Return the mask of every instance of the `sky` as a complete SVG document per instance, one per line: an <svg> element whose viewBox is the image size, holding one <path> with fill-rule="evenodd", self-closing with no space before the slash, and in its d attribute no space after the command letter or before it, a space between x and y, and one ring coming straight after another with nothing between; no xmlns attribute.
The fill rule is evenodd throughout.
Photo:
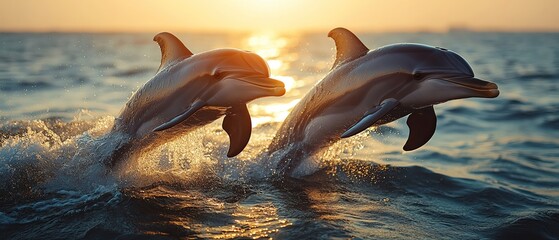
<svg viewBox="0 0 559 240"><path fill-rule="evenodd" d="M76 0L0 0L0 31L131 32L176 31L201 31L205 32L236 31L270 31L287 32L310 31L325 31L337 27L344 27L357 31L388 32L411 31L445 31L452 27L467 28L472 30L489 31L559 31L559 0L471 0L465 1L455 0L272 0Z"/></svg>

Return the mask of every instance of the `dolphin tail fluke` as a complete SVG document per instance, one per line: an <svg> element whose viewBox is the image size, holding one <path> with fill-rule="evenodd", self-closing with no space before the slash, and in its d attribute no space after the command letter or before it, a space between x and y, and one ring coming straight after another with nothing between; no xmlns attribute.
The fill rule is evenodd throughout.
<svg viewBox="0 0 559 240"><path fill-rule="evenodd" d="M226 157L233 157L239 154L245 147L247 145L251 135L251 128L252 130L251 119L247 108L245 104L241 105L233 106L226 115L223 121L222 126L229 136L230 142L230 146Z"/></svg>
<svg viewBox="0 0 559 240"><path fill-rule="evenodd" d="M165 130L174 126L185 120L191 116L197 111L206 105L205 101L197 100L185 111L181 114L175 117L169 121L162 124L154 129L153 128L153 132Z"/></svg>
<svg viewBox="0 0 559 240"><path fill-rule="evenodd" d="M372 125L380 119L397 106L399 105L399 101L392 98L390 98L385 100L379 105L370 110L363 116L361 120L355 124L345 132L341 136L341 138L345 138L350 137L363 131Z"/></svg>
<svg viewBox="0 0 559 240"><path fill-rule="evenodd" d="M429 141L435 132L437 119L434 110L433 106L423 108L413 112L408 118L406 122L410 130L408 139L403 148L405 151L409 151L414 150L422 146Z"/></svg>

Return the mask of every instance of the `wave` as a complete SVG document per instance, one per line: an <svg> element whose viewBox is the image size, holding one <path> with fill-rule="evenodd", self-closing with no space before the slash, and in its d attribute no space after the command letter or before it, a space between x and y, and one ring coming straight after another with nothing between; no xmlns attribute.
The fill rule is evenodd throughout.
<svg viewBox="0 0 559 240"><path fill-rule="evenodd" d="M551 150L555 149L559 149L559 141L555 139L546 138L540 137L511 137L500 140L499 144L503 145L508 149L551 149Z"/></svg>
<svg viewBox="0 0 559 240"><path fill-rule="evenodd" d="M154 70L153 68L145 67L140 67L138 68L132 68L118 71L112 74L113 76L120 77L131 77L145 74L149 72L154 72Z"/></svg>
<svg viewBox="0 0 559 240"><path fill-rule="evenodd" d="M501 105L495 110L491 113L487 114L487 116L482 116L483 119L497 121L511 121L522 120L535 119L551 115L556 112L556 106L533 106L525 105L511 106Z"/></svg>
<svg viewBox="0 0 559 240"><path fill-rule="evenodd" d="M495 231L492 235L493 238L498 239L550 239L548 240L556 239L559 235L559 212L555 211L542 211L544 212L539 212L527 214L520 214L524 216L516 217L515 219L504 224Z"/></svg>
<svg viewBox="0 0 559 240"><path fill-rule="evenodd" d="M559 130L559 118L552 118L554 117L547 119L540 123L540 126L544 128L556 130Z"/></svg>
<svg viewBox="0 0 559 240"><path fill-rule="evenodd" d="M33 202L20 204L7 209L4 206L3 212L0 212L0 228L2 232L1 236L11 239L64 238L69 239L82 238L81 234L86 233L88 229L99 223L101 216L94 214L116 208L123 199L122 195L118 190L113 187L100 186L92 191L88 192L62 190L50 193L41 200ZM55 226L65 226L67 230L62 230ZM97 216L90 218L87 216ZM80 222L75 220L80 218Z"/></svg>
<svg viewBox="0 0 559 240"><path fill-rule="evenodd" d="M439 129L444 129L444 131L449 132L473 132L482 130L486 130L486 128L475 122L466 120L467 119L461 119L455 118L453 119L446 120L440 121L440 122L437 127Z"/></svg>
<svg viewBox="0 0 559 240"><path fill-rule="evenodd" d="M292 179L275 178L270 161L260 153L277 126L264 125L255 129L256 140L247 147L247 151L232 159L224 158L228 144L223 131L215 124L193 132L178 140L165 145L113 170L107 170L98 160L113 147L114 139L105 135L112 124L112 116L94 120L66 122L56 119L9 122L1 126L0 164L0 197L0 228L4 236L15 239L36 238L39 231L43 237L93 238L114 237L142 238L163 232L171 236L208 238L229 236L244 237L266 237L295 224L281 214L288 214L292 218L298 214L318 216L309 226L300 222L292 236L328 232L337 236L366 235L367 231L349 230L344 222L335 227L323 219L350 219L368 229L374 225L386 231L392 221L408 221L412 219L456 219L461 215L451 212L412 211L404 215L393 208L405 209L410 201L423 209L437 210L437 203L454 208L471 208L484 214L466 216L470 221L477 217L502 216L534 206L554 206L542 203L538 195L497 186L473 179L451 177L419 166L393 166L375 163L371 160L340 159L328 153L321 157L319 166L312 174ZM379 206L371 214L388 217L386 221L366 219L364 213L349 206L370 202ZM418 235L428 238L438 235L416 228L412 228L395 235L402 237ZM445 162L454 160L453 156L428 150L424 157ZM333 147L333 153L370 137L364 134L360 139ZM329 202L330 193L342 201L323 210L323 205ZM73 229L68 234L60 232L60 225ZM393 128L385 128L379 132L393 132Z"/></svg>
<svg viewBox="0 0 559 240"><path fill-rule="evenodd" d="M112 123L111 118L102 118L95 121L76 121L67 123L55 118L45 119L46 120L16 121L7 122L0 127L0 202L4 203L28 201L41 197L45 193L42 187L56 177L60 170L74 163L78 166L80 161L71 161L81 150L97 136L103 133ZM78 179L85 176L74 176Z"/></svg>
<svg viewBox="0 0 559 240"><path fill-rule="evenodd" d="M215 178L221 181L243 181L248 178L264 178L270 176L271 172L264 171L258 166L263 166L267 159L259 157L270 139L262 137L252 142L249 149L239 156L244 159L224 157L228 147L226 133L215 123L207 127L188 133L179 139L164 145L150 152L137 152L138 158L129 159L115 168L107 168L102 162L117 148L122 136L118 134L107 134L115 119L109 116L93 120L65 122L57 118L26 121L10 121L0 125L0 203L9 204L37 200L49 193L61 190L83 191L87 192L102 186L116 185L121 188L148 186L154 183L163 182L186 184L206 181L215 182ZM269 131L264 129L258 132Z"/></svg>
<svg viewBox="0 0 559 240"><path fill-rule="evenodd" d="M517 73L515 77L519 79L531 80L532 79L554 79L559 78L559 75L558 75L554 73L538 72L535 72L531 73Z"/></svg>
<svg viewBox="0 0 559 240"><path fill-rule="evenodd" d="M13 92L25 90L41 90L53 88L56 86L46 81L40 80L36 80L38 81L19 81L21 82L2 81L2 84L0 84L0 91L9 92Z"/></svg>

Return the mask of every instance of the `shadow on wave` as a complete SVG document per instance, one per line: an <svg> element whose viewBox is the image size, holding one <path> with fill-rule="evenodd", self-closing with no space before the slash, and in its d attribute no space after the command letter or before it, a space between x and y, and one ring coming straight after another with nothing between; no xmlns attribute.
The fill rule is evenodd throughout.
<svg viewBox="0 0 559 240"><path fill-rule="evenodd" d="M551 240L556 239L559 235L559 212L555 211L545 211L543 212L538 212L521 216L500 226L492 236L494 239L505 239L509 240L514 239L546 239Z"/></svg>

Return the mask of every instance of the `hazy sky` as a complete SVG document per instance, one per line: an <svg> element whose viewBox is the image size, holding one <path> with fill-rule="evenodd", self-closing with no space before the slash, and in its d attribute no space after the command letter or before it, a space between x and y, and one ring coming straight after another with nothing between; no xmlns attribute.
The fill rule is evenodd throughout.
<svg viewBox="0 0 559 240"><path fill-rule="evenodd" d="M559 0L474 0L464 1L442 0L270 0L87 0L0 0L0 31L140 31L144 32L159 31L254 31L262 30L281 31L324 31L340 26L346 27L356 31L444 31L451 26L466 27L479 30L532 31L559 31Z"/></svg>

